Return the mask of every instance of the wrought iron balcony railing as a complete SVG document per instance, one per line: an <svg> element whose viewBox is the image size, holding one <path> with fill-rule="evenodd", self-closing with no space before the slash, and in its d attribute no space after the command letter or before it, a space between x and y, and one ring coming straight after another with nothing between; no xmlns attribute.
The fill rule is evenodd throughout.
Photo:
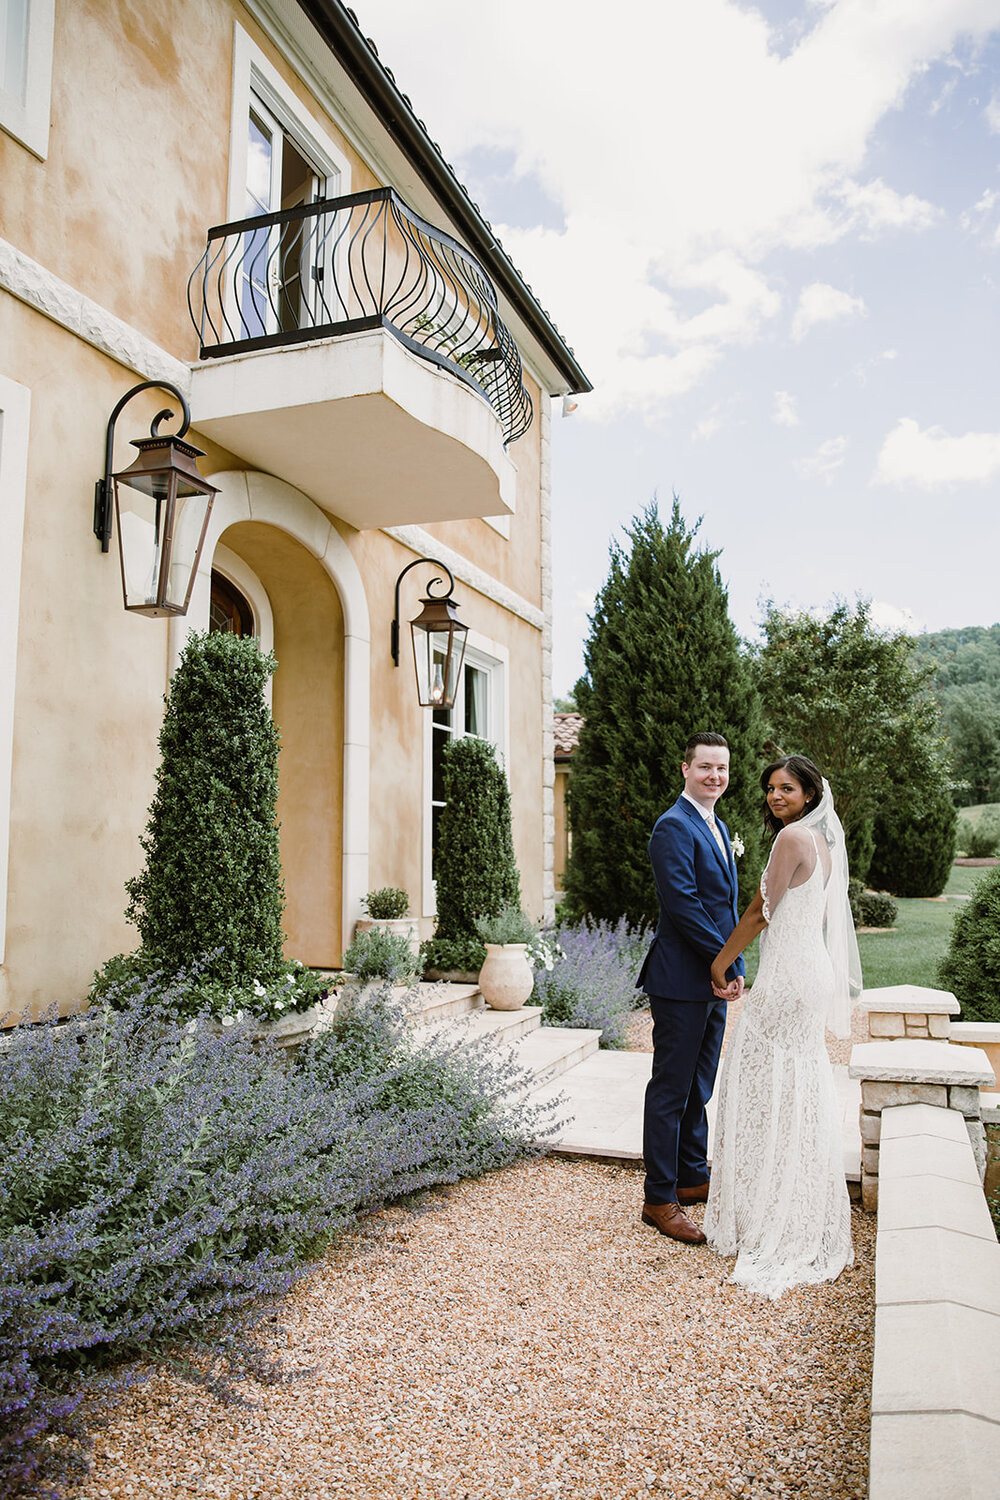
<svg viewBox="0 0 1000 1500"><path fill-rule="evenodd" d="M412 351L460 377L487 400L500 420L506 444L524 435L532 419L532 402L522 383L522 366L515 342L499 316L496 291L486 271L463 245L414 214L390 187L265 214L210 229L205 253L188 282L188 306L201 342L201 358L212 358L384 327Z"/></svg>

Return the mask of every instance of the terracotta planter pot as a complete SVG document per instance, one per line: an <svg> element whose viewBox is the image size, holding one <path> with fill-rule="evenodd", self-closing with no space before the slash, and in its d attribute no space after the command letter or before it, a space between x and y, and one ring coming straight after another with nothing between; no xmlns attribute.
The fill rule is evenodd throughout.
<svg viewBox="0 0 1000 1500"><path fill-rule="evenodd" d="M479 987L485 1001L493 1009L508 1011L521 1008L531 995L534 983L533 972L527 957L527 944L510 944L500 945L486 943L487 956L479 975Z"/></svg>

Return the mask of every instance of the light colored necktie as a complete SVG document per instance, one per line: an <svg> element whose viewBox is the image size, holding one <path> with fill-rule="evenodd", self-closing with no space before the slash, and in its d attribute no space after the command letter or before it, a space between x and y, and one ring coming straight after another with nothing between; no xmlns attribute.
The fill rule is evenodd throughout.
<svg viewBox="0 0 1000 1500"><path fill-rule="evenodd" d="M723 856L724 860L728 860L724 842L713 815L710 815L706 820L718 847Z"/></svg>

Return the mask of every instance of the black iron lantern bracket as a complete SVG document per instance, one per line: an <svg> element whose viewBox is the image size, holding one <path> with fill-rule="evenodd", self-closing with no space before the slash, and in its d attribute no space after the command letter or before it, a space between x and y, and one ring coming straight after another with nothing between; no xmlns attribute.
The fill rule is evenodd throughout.
<svg viewBox="0 0 1000 1500"><path fill-rule="evenodd" d="M112 473L115 425L123 409L133 397L149 389L158 389L169 393L180 403L183 415L182 425L175 437L182 440L190 425L190 411L184 395L169 382L147 381L136 385L119 400L109 418L106 436L104 477L95 484L94 516L93 527L94 533L101 543L101 552L108 553L112 526ZM172 409L166 407L156 415L150 427L150 437L157 437L160 423L175 416ZM398 589L397 585L397 612L398 608Z"/></svg>
<svg viewBox="0 0 1000 1500"><path fill-rule="evenodd" d="M449 587L442 593L438 594L434 593L435 585L442 586L444 581L439 577L432 577L427 584L427 597L434 602L442 602L452 598L454 587L454 577L447 565L437 559L429 557L420 557L406 566L398 576L395 584L394 607L394 617L391 629L391 652L395 667L399 667L400 648L399 644L400 632L400 586L403 579L411 569L425 563L440 568L448 575Z"/></svg>

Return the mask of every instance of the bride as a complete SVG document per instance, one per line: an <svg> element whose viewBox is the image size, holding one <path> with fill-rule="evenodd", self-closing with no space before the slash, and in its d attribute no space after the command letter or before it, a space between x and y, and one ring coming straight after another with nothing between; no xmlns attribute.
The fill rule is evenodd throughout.
<svg viewBox="0 0 1000 1500"><path fill-rule="evenodd" d="M766 796L765 824L776 836L758 892L712 965L713 988L720 997L729 994L725 970L756 935L762 933L759 973L746 999L722 1064L714 1154L704 1229L711 1246L721 1255L737 1255L732 1280L772 1300L793 1285L834 1280L853 1260L840 1113L824 1036L825 1025L839 1036L849 1036L851 995L861 992L861 968L847 894L848 870L844 834L827 781L808 758L790 755L767 767L760 781Z"/></svg>

